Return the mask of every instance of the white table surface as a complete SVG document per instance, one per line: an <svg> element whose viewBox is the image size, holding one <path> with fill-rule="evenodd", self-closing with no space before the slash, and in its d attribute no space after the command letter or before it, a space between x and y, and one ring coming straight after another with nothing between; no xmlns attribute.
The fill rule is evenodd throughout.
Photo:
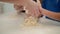
<svg viewBox="0 0 60 34"><path fill-rule="evenodd" d="M18 15L17 16L15 12L12 12L13 10L11 12L9 11L11 7L9 4L10 7L9 10L8 10L8 7L7 7L8 5L7 6L5 5L5 7L7 7L7 9L5 9L5 11L9 11L9 12L6 12L4 14L0 15L0 34L60 34L60 26L59 25L60 25L60 23L57 23L57 24L54 23L51 23L49 22L49 23L45 23L49 21L44 20L44 18L42 20L39 20L43 22L41 22L39 27L34 27L34 28L25 28L25 29L22 29L20 28L20 24L24 22L24 17L26 16L24 14L23 15L21 14L19 17ZM58 25L57 25L58 24Z"/></svg>

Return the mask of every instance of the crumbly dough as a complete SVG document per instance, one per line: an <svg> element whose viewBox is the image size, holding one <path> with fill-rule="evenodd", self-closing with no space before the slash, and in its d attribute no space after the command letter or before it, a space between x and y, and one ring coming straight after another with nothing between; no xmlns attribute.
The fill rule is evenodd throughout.
<svg viewBox="0 0 60 34"><path fill-rule="evenodd" d="M36 18L31 16L25 19L24 27L25 26L34 26L38 25L38 18Z"/></svg>

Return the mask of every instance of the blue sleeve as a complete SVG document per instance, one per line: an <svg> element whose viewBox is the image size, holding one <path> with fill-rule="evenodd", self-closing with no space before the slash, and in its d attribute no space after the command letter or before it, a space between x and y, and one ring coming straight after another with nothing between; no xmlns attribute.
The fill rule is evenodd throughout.
<svg viewBox="0 0 60 34"><path fill-rule="evenodd" d="M60 0L59 1L55 0L43 0L42 3L42 7L45 9L55 12L60 12Z"/></svg>
<svg viewBox="0 0 60 34"><path fill-rule="evenodd" d="M58 2L58 9L60 13L60 0Z"/></svg>

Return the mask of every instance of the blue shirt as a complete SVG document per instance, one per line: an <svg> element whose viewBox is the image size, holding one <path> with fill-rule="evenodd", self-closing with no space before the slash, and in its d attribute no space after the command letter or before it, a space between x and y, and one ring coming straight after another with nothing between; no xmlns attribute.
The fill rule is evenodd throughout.
<svg viewBox="0 0 60 34"><path fill-rule="evenodd" d="M45 9L55 12L60 12L60 0L43 0L42 3L42 7Z"/></svg>
<svg viewBox="0 0 60 34"><path fill-rule="evenodd" d="M59 13L60 11L60 0L42 0L42 8L49 10L53 12ZM54 19L47 16L46 17L46 18L57 21L57 20ZM60 21L59 20L59 22L60 22Z"/></svg>

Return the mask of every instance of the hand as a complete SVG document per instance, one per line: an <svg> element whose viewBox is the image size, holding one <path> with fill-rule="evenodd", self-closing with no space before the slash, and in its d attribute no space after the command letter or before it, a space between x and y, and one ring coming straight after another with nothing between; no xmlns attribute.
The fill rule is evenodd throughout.
<svg viewBox="0 0 60 34"><path fill-rule="evenodd" d="M27 8L24 9L28 10L28 12L26 11L28 16L38 17L41 16L40 9L37 3L36 3L32 1L28 2L25 3L27 4L23 6ZM20 10L21 6L22 5L19 5L15 4L15 9Z"/></svg>
<svg viewBox="0 0 60 34"><path fill-rule="evenodd" d="M37 17L41 16L40 9L37 3L36 3L32 1L28 4L27 3L26 10L28 10L27 14L30 16Z"/></svg>
<svg viewBox="0 0 60 34"><path fill-rule="evenodd" d="M19 14L24 10L24 7L21 5L14 4L14 8L16 9L18 15Z"/></svg>

